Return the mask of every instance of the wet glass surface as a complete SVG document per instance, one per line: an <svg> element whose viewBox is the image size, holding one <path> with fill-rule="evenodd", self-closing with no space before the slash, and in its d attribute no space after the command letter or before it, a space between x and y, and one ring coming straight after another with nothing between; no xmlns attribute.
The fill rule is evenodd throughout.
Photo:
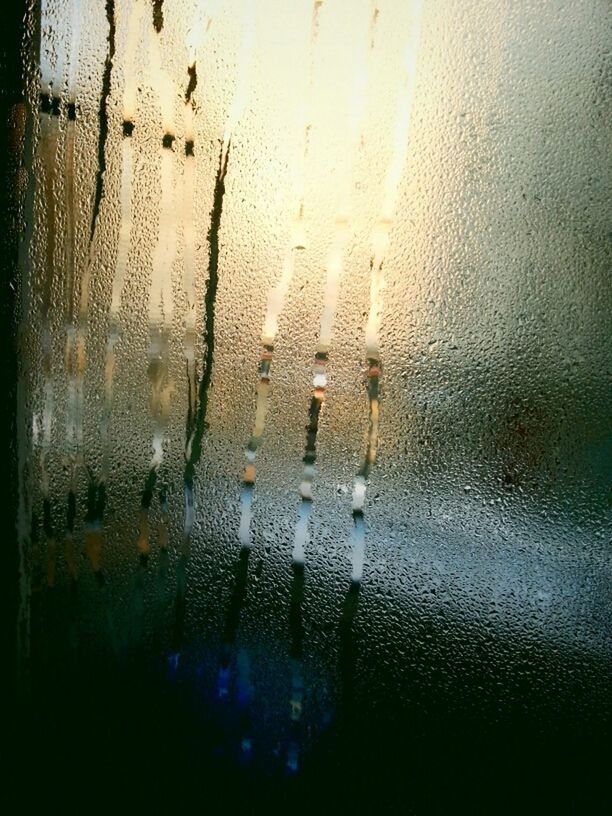
<svg viewBox="0 0 612 816"><path fill-rule="evenodd" d="M108 793L118 777L174 802L202 785L230 797L286 796L290 807L333 786L338 802L390 802L402 812L450 812L448 801L478 802L513 778L558 779L572 744L583 758L608 730L611 662L610 525L610 112L609 3L357 0L171 2L46 0L27 14L21 141L24 165L16 187L20 207L16 464L19 544L18 665L37 769L56 751L84 750L73 767ZM554 773L537 764L548 753Z"/></svg>

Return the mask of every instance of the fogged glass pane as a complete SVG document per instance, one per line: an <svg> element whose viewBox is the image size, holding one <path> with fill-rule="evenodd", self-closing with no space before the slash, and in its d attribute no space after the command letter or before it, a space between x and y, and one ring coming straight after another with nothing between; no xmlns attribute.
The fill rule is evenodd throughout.
<svg viewBox="0 0 612 816"><path fill-rule="evenodd" d="M520 741L561 732L586 741L610 715L610 258L609 3L406 0L45 1L30 13L26 55L28 130L22 249L19 437L21 555L20 661L33 698L55 723L54 702L71 707L76 735L82 718L127 722L123 774L151 736L155 754L165 737L185 761L248 785L326 780L370 773L390 798L399 794L398 768L408 766L405 806L427 808L440 794L418 787L419 776L445 744L461 745L465 735L516 732Z"/></svg>

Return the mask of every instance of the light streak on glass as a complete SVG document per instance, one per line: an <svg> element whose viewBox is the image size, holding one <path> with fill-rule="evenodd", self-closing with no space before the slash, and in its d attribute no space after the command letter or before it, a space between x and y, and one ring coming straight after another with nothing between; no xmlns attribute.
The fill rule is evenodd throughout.
<svg viewBox="0 0 612 816"><path fill-rule="evenodd" d="M136 110L137 75L135 70L134 59L139 45L144 8L143 0L135 0L130 10L127 25L127 34L125 50L125 81L122 104L122 121L120 207L120 225L112 286L108 333L105 352L104 373L104 405L101 427L103 457L102 466L102 482L108 482L112 446L110 432L116 359L116 346L120 336L120 313L123 290L127 271L132 229L132 197L134 166L134 156L132 135L135 126Z"/></svg>
<svg viewBox="0 0 612 816"><path fill-rule="evenodd" d="M172 385L169 368L169 346L173 315L172 270L177 248L177 215L175 205L175 157L173 146L176 137L173 110L174 86L169 74L163 69L158 34L148 29L148 53L151 85L156 91L161 117L160 177L161 187L160 210L157 242L153 252L151 282L149 293L148 317L150 338L148 352L148 375L151 387L150 400L150 410L153 421L152 455L150 460L148 474L142 494L137 546L141 556L146 558L150 550L149 512L160 467L163 461L163 447L169 414Z"/></svg>
<svg viewBox="0 0 612 816"><path fill-rule="evenodd" d="M245 454L246 462L240 499L241 509L239 540L243 547L251 547L251 528L253 495L256 477L255 458L264 434L270 389L270 374L279 317L284 307L288 289L294 274L296 253L305 248L305 223L304 218L306 161L308 156L312 111L314 57L319 24L319 13L323 0L315 0L313 4L310 30L309 77L306 95L301 110L303 148L296 167L294 195L295 204L291 218L289 240L284 255L280 279L269 294L262 332L262 351L259 365L255 419L251 436Z"/></svg>
<svg viewBox="0 0 612 816"><path fill-rule="evenodd" d="M364 507L369 473L376 459L379 423L379 402L380 362L379 335L383 304L382 297L384 286L383 267L388 249L390 232L393 223L401 178L407 158L410 123L420 34L423 0L416 0L413 5L410 33L405 49L402 70L402 85L391 159L387 169L382 205L371 236L370 289L370 305L365 334L369 411L369 424L365 454L360 468L354 480L352 503L354 524L351 538L352 562L352 581L360 581L362 577L365 547Z"/></svg>

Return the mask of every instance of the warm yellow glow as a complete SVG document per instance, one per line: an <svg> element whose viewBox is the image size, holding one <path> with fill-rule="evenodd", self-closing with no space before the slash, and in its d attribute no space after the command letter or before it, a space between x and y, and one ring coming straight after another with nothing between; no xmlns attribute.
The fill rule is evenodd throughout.
<svg viewBox="0 0 612 816"><path fill-rule="evenodd" d="M180 445L188 462L206 447L200 405L214 404L203 391L219 387L224 357L232 341L261 343L252 372L252 412L241 432L247 445L242 482L239 541L250 547L257 455L271 421L276 438L293 433L277 410L287 383L293 388L297 372L311 365L310 386L303 410L328 402L328 364L335 367L349 335L368 362L368 412L361 417L364 451L355 435L348 444L363 466L354 481L354 503L364 504L370 466L375 463L378 445L378 360L384 304L384 271L392 244L398 196L405 174L422 3L387 0L296 0L289 5L281 0L188 0L164 6L163 26L155 25L146 0L127 0L115 6L116 47L109 63L109 40L98 43L70 0L71 18L60 29L65 48L55 63L51 49L43 72L53 95L60 76L79 113L67 126L61 144L67 166L65 232L66 281L75 278L77 317L67 301L65 307L68 432L66 446L74 480L83 454L87 356L98 346L97 325L91 325L90 302L111 266L101 370L90 375L105 385L98 418L102 455L94 476L107 482L111 472L115 380L129 351L118 339L134 325L122 303L127 284L138 300L137 316L146 315L146 359L139 370L149 392L140 402L148 405L146 431L150 469L165 474L164 455L174 428L189 428ZM79 177L79 116L85 98L77 83L95 69L87 63L91 51L105 71L107 133L96 180L103 187L93 219L88 206L76 207L79 192L70 185ZM305 558L312 502L316 501L315 472L318 426L294 448L303 459L294 479L303 503L294 527L294 557ZM53 414L51 379L39 428L44 450L50 449ZM227 308L248 291L248 324L229 318ZM184 529L187 539L193 523L195 501L191 486L186 491ZM141 508L139 548L149 548L149 506ZM181 282L184 314L174 322L174 273ZM101 264L99 254L110 229L115 244L115 253ZM179 370L172 359L182 344L186 367ZM102 30L111 32L105 10L98 11ZM286 345L295 330L301 336L295 348ZM163 509L160 541L168 533ZM246 219L244 233L236 230L237 219ZM129 276L132 262L142 274ZM171 396L188 395L177 405Z"/></svg>
<svg viewBox="0 0 612 816"><path fill-rule="evenodd" d="M125 66L124 70L125 82L123 97L123 120L132 121L136 113L136 101L138 85L138 74L135 70L135 60L141 40L142 25L144 8L144 0L134 0L129 13L125 51Z"/></svg>
<svg viewBox="0 0 612 816"><path fill-rule="evenodd" d="M233 132L242 114L248 98L250 79L250 69L254 44L256 20L255 15L255 0L243 0L243 34L238 61L238 72L236 90L229 111L223 135L223 145L220 165L225 166L226 155Z"/></svg>
<svg viewBox="0 0 612 816"><path fill-rule="evenodd" d="M196 62L213 20L218 13L220 4L220 0L196 0L196 3L186 41L188 56L188 65L193 66Z"/></svg>
<svg viewBox="0 0 612 816"><path fill-rule="evenodd" d="M389 247L389 235L395 213L399 189L407 157L416 65L420 35L423 1L415 0L412 5L412 18L401 67L401 84L399 106L395 130L392 156L386 174L383 200L378 219L372 233L372 271L370 297L370 309L366 331L366 341L367 357L377 357L379 353L378 347L384 285L383 266Z"/></svg>
<svg viewBox="0 0 612 816"><path fill-rule="evenodd" d="M72 102L76 99L77 85L78 51L80 44L80 22L79 5L78 0L72 0L72 10L70 18L70 47L68 61L67 89L68 97Z"/></svg>
<svg viewBox="0 0 612 816"><path fill-rule="evenodd" d="M297 100L296 106L303 136L303 148L298 154L294 174L294 207L291 219L289 241L286 249L280 278L276 286L270 291L262 334L262 344L273 346L278 328L278 319L284 307L289 285L293 277L295 268L295 252L306 248L306 238L304 218L306 161L308 157L309 143L309 132L311 125L312 110L314 54L318 30L318 15L323 0L314 0L312 7L307 89L301 103ZM278 124L283 129L282 115Z"/></svg>
<svg viewBox="0 0 612 816"><path fill-rule="evenodd" d="M319 342L317 348L317 352L328 353L331 344L336 306L351 222L355 165L361 140L363 119L365 112L368 79L369 45L375 13L371 9L369 19L362 15L362 29L355 41L355 52L353 72L354 80L348 108L348 126L345 159L340 165L339 192L339 202L337 214L334 220L333 236L326 265L326 279L323 311L321 316ZM315 375L315 386L326 384L325 374L318 379Z"/></svg>
<svg viewBox="0 0 612 816"><path fill-rule="evenodd" d="M161 125L163 133L175 135L174 102L176 95L176 88L171 76L163 67L159 37L151 26L147 26L148 40L149 74L150 83L156 94L161 116Z"/></svg>

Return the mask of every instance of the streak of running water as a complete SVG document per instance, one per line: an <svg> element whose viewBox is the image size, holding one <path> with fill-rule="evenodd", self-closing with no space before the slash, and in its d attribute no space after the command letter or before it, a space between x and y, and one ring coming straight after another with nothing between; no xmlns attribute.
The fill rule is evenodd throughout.
<svg viewBox="0 0 612 816"><path fill-rule="evenodd" d="M293 278L297 253L305 248L304 206L305 202L305 169L308 156L313 86L314 57L319 26L319 12L324 0L314 0L312 8L310 39L309 75L306 96L302 109L303 149L296 172L295 204L291 218L289 241L285 251L280 278L274 288L269 292L267 307L262 330L262 352L259 365L255 419L250 439L245 453L246 463L240 497L241 515L239 530L239 539L242 547L251 548L252 506L256 476L255 459L264 434L270 389L270 374L279 317L283 310L289 286Z"/></svg>
<svg viewBox="0 0 612 816"><path fill-rule="evenodd" d="M43 164L43 184L45 203L45 270L41 306L41 338L43 386L42 432L40 436L40 454L41 490L43 498L43 527L47 548L47 582L50 587L54 585L56 550L56 538L52 522L50 494L50 479L48 462L51 445L54 407L54 395L52 371L52 342L51 319L52 296L56 267L55 255L56 251L57 216L56 209L60 99L47 93L41 93L40 134L39 151Z"/></svg>
<svg viewBox="0 0 612 816"><path fill-rule="evenodd" d="M74 373L72 369L75 339L74 315L75 279L75 162L76 112L77 92L76 79L78 52L80 41L80 19L78 2L73 0L70 24L70 50L68 64L67 86L68 114L66 126L64 162L66 223L64 239L65 269L64 287L65 321L66 336L64 354L64 362L69 390L68 406L66 420L66 441L71 444L74 434L75 389L74 384Z"/></svg>
<svg viewBox="0 0 612 816"><path fill-rule="evenodd" d="M195 140L193 121L192 94L195 87L190 78L190 83L187 90L184 116L185 138L185 155L183 185L183 226L184 248L183 285L186 297L184 352L186 360L188 389L187 439L191 436L196 407L196 371L195 352L197 315L196 306L196 233L194 221L194 202L196 171ZM193 76L195 77L195 61L193 67Z"/></svg>
<svg viewBox="0 0 612 816"><path fill-rule="evenodd" d="M183 177L183 212L182 216L184 249L183 283L186 299L184 348L187 367L188 393L187 442L191 439L195 417L197 393L195 351L197 314L196 297L196 248L197 238L194 218L196 170L197 170L194 120L195 112L195 101L194 96L197 86L197 63L199 52L203 46L212 23L216 4L197 3L187 39L188 65L187 70L188 80L184 100L184 123L185 155Z"/></svg>
<svg viewBox="0 0 612 816"><path fill-rule="evenodd" d="M113 399L115 364L115 349L120 333L119 315L130 244L132 220L131 202L133 179L133 158L132 135L135 123L137 83L134 70L134 58L138 43L143 12L143 0L134 0L128 17L125 53L125 82L122 104L123 111L120 204L121 220L112 286L108 333L105 351L104 374L104 397L100 427L100 435L102 451L102 463L100 476L97 480L92 470L88 467L88 495L85 522L85 547L98 582L103 584L102 561L103 537L103 518L106 505L106 488L110 472L111 446L110 429Z"/></svg>
<svg viewBox="0 0 612 816"><path fill-rule="evenodd" d="M354 81L349 104L349 126L344 161L338 169L339 202L334 221L333 236L326 263L326 278L323 308L320 321L319 336L314 356L313 389L308 411L307 433L300 490L302 504L294 536L293 559L294 563L303 563L308 524L312 505L312 486L315 475L316 447L321 409L323 405L327 383L326 367L332 340L335 314L350 226L354 167L361 141L367 84L369 48L368 43L373 37L377 11L375 6L370 11L369 18L363 15L364 25L355 47Z"/></svg>
<svg viewBox="0 0 612 816"><path fill-rule="evenodd" d="M38 157L42 165L41 194L44 198L45 223L44 228L45 248L40 320L41 326L41 356L43 380L41 422L36 419L33 437L34 447L40 446L39 460L43 503L43 531L45 536L47 556L47 583L50 588L54 585L57 550L56 537L52 518L49 463L54 419L55 401L52 366L52 316L54 283L58 272L56 256L59 230L58 203L61 175L59 171L61 99L59 95L65 69L65 50L63 40L66 35L65 26L59 25L54 32L57 39L48 56L40 52L41 74ZM41 9L42 18L53 18L54 10L44 2ZM50 64L49 57L52 53L56 54L54 63Z"/></svg>
<svg viewBox="0 0 612 816"><path fill-rule="evenodd" d="M92 269L95 259L95 240L101 204L104 192L104 182L106 170L106 144L108 133L108 101L111 90L111 76L115 52L116 25L114 0L106 0L106 15L108 27L108 48L104 66L99 114L98 164L87 257L81 281L76 336L76 362L75 367L76 377L75 388L76 392L74 416L76 453L73 471L82 453L83 436L84 402L83 388L86 365L86 347L89 313L89 300Z"/></svg>
<svg viewBox="0 0 612 816"><path fill-rule="evenodd" d="M250 77L255 31L255 0L243 0L243 26L242 41L239 55L236 88L228 113L223 135L222 146L221 164L225 163L233 133L243 114L250 88Z"/></svg>
<svg viewBox="0 0 612 816"><path fill-rule="evenodd" d="M352 506L354 523L351 539L352 561L352 580L358 583L362 579L365 547L364 507L369 473L376 459L379 423L379 401L380 361L379 336L383 304L384 275L383 268L389 245L389 237L394 218L400 183L407 156L410 124L422 16L423 0L414 0L412 7L411 25L405 49L402 70L402 84L391 159L387 169L382 205L371 235L370 288L370 305L365 335L368 387L369 415L366 448L362 463L355 477L352 496Z"/></svg>
<svg viewBox="0 0 612 816"><path fill-rule="evenodd" d="M247 100L250 83L250 66L252 57L254 22L254 0L244 0L243 39L239 57L238 76L235 93L229 109L223 135L209 233L209 273L205 301L205 330L204 334L205 354L202 375L199 383L195 419L188 431L185 452L184 492L185 496L184 541L187 548L193 525L195 511L193 489L194 471L200 457L214 357L214 313L218 280L219 230L225 190L225 181L233 132L242 114Z"/></svg>
<svg viewBox="0 0 612 816"><path fill-rule="evenodd" d="M290 773L298 772L301 739L300 728L304 704L304 686L302 656L303 625L302 620L302 602L304 591L304 571L305 549L313 500L312 488L315 477L319 423L327 385L326 366L331 345L336 306L350 224L354 167L361 142L370 52L377 15L377 5L370 3L369 15L363 14L363 27L356 41L353 73L354 81L349 103L349 123L345 160L340 168L339 201L334 224L333 237L326 264L326 280L324 302L314 362L313 391L309 405L307 431L300 491L301 503L295 528L293 552L293 574L290 613L291 661L291 692L290 697L291 733L286 766Z"/></svg>
<svg viewBox="0 0 612 816"><path fill-rule="evenodd" d="M229 696L232 656L246 597L251 540L250 532L255 474L255 456L262 439L265 425L269 392L269 375L279 316L283 309L289 285L293 277L295 265L295 253L305 247L304 228L305 167L309 149L309 139L313 85L314 56L319 24L319 12L324 0L313 0L310 33L310 54L307 98L302 110L303 136L303 149L297 173L294 214L292 218L289 243L286 250L280 279L275 288L269 293L267 308L262 331L262 343L263 349L260 361L255 422L246 453L246 463L241 494L241 517L239 531L240 550L236 567L234 583L226 618L217 683L217 695L221 700ZM250 715L248 708L251 698L248 694L247 707L241 706L241 755L244 760L250 759L253 747L250 732ZM242 651L242 658L237 661L239 692L247 683L244 677L245 657Z"/></svg>
<svg viewBox="0 0 612 816"><path fill-rule="evenodd" d="M65 326L64 363L67 385L65 457L71 471L67 508L65 546L66 559L71 577L76 580L76 563L74 539L74 523L76 515L75 469L73 463L75 455L74 446L77 395L74 356L76 337L74 313L75 299L75 223L76 213L75 180L76 171L75 158L77 99L77 83L78 51L80 45L81 33L79 6L78 0L73 0L69 31L70 37L70 45L66 86L68 104L66 129L64 146L65 214L64 250L65 266L64 282Z"/></svg>
<svg viewBox="0 0 612 816"><path fill-rule="evenodd" d="M95 260L95 243L104 188L106 169L106 145L108 134L108 101L111 90L111 76L115 54L116 21L114 0L106 0L105 9L108 28L107 41L108 45L103 72L99 111L98 164L89 236L87 256L80 282L76 328L72 319L67 323L64 361L68 382L68 393L66 427L66 440L70 473L67 513L67 549L72 553L74 524L76 515L77 469L83 461L84 383L86 368L90 289L92 270ZM69 104L69 122L76 120L76 48L78 44L77 30L80 16L79 2L74 2L72 20L73 32L68 82ZM67 217L67 262L74 265L74 223L76 203L74 193L75 168L67 163L67 210L72 210ZM99 572L101 547L99 525L86 524L85 543L94 571ZM71 137L67 139L67 160L74 164L74 145L75 133L73 124ZM68 269L67 279L75 280L74 270ZM89 472L90 484L94 474ZM69 95L75 96L74 102ZM69 561L74 559L70 554Z"/></svg>
<svg viewBox="0 0 612 816"><path fill-rule="evenodd" d="M132 228L132 198L134 158L132 136L135 125L136 111L137 78L134 65L136 53L140 39L144 8L143 0L134 0L128 18L125 51L125 81L122 104L121 181L120 192L120 226L113 278L108 331L105 353L104 376L104 403L100 430L102 443L102 464L101 483L108 483L112 445L110 435L110 428L113 403L114 381L116 358L115 349L120 336L120 311L124 284L127 270Z"/></svg>
<svg viewBox="0 0 612 816"><path fill-rule="evenodd" d="M169 345L173 314L172 278L171 273L176 253L177 239L177 217L174 202L174 151L175 131L173 107L174 87L171 79L162 66L158 35L149 29L149 61L151 86L156 90L160 107L162 131L160 159L161 193L158 238L153 254L151 282L148 311L150 338L148 353L148 374L151 386L150 407L154 427L151 459L141 498L137 546L142 559L146 560L150 550L149 513L160 467L163 461L163 445L166 433L172 387L169 369Z"/></svg>
<svg viewBox="0 0 612 816"><path fill-rule="evenodd" d="M175 601L175 620L170 661L176 671L182 646L185 609L186 570L190 547L190 541L195 515L194 485L195 469L201 456L210 388L214 364L215 312L219 270L219 236L225 191L225 182L233 133L243 113L250 85L250 66L252 58L254 22L254 0L244 0L243 38L239 56L238 75L235 93L230 106L223 134L208 235L209 249L208 281L206 285L204 327L204 357L201 378L196 392L196 376L194 368L194 382L190 392L194 400L193 408L190 402L186 436L184 482L184 515L183 542L177 570L177 591Z"/></svg>

